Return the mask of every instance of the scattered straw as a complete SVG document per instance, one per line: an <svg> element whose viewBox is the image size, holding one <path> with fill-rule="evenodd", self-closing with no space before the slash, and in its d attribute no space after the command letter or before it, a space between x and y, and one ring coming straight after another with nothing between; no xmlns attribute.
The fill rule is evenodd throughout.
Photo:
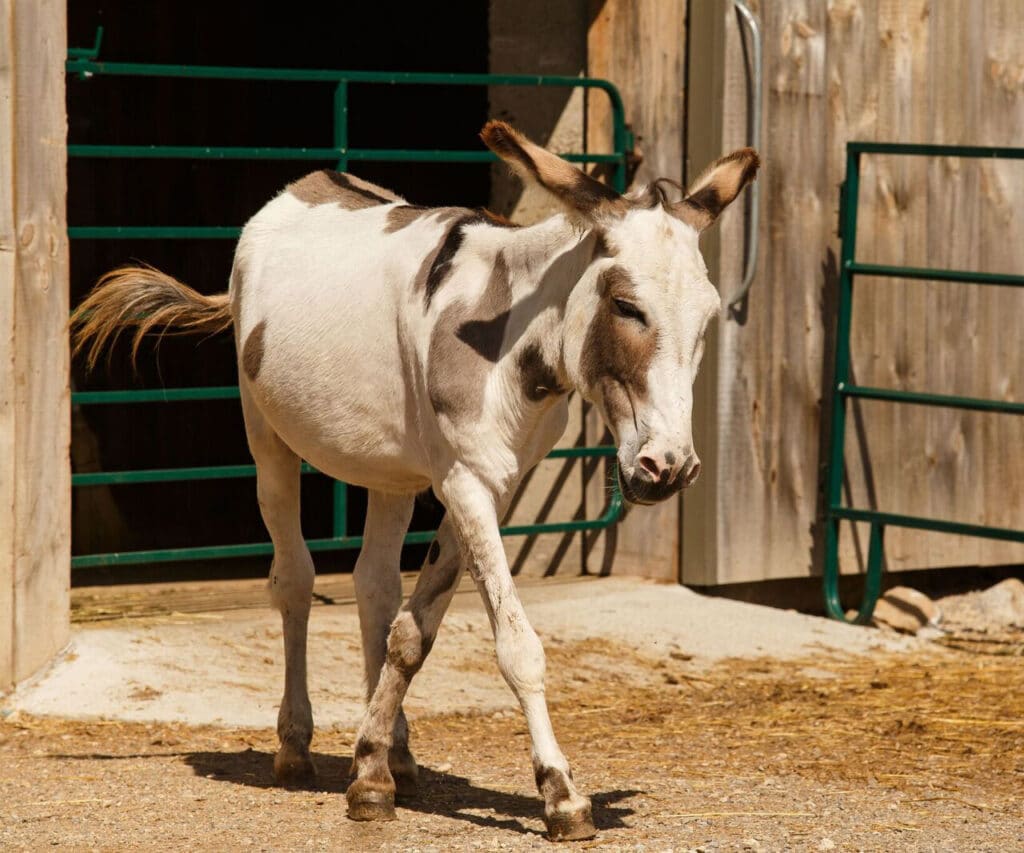
<svg viewBox="0 0 1024 853"><path fill-rule="evenodd" d="M815 817L812 812L782 812L760 811L721 811L715 812L671 813L662 815L661 817L686 819L709 818L744 817L776 818L781 817Z"/></svg>
<svg viewBox="0 0 1024 853"><path fill-rule="evenodd" d="M931 796L933 797L917 798L906 801L912 803L944 801L950 801L965 805L980 811L996 811L993 808L987 805L972 802L959 797L951 796Z"/></svg>

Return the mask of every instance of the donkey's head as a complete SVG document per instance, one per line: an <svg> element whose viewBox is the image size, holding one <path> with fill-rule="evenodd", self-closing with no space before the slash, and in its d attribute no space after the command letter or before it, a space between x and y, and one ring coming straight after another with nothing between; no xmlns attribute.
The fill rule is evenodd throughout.
<svg viewBox="0 0 1024 853"><path fill-rule="evenodd" d="M619 477L625 498L639 504L662 500L695 481L701 468L692 437L693 385L702 357L707 326L720 312L720 298L709 280L697 239L755 176L760 160L751 148L736 151L712 164L677 202L668 202L663 186L674 183L663 179L624 197L535 144L502 122L490 122L482 132L483 140L525 180L541 184L585 228L594 230L605 249L574 287L566 309L563 354L567 372L580 393L599 408L618 445Z"/></svg>

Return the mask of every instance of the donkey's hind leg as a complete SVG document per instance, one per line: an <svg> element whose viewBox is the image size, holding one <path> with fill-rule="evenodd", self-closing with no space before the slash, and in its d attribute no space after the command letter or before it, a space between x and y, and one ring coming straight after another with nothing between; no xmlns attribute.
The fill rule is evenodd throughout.
<svg viewBox="0 0 1024 853"><path fill-rule="evenodd" d="M364 542L354 569L354 578L364 653L367 701L371 698L376 688L387 651L387 641L389 630L401 604L400 560L402 544L412 516L414 499L411 495L393 495L370 490L364 532ZM417 789L418 768L408 746L408 726L403 712L399 710L394 726L388 762L399 796L412 796Z"/></svg>
<svg viewBox="0 0 1024 853"><path fill-rule="evenodd" d="M263 417L243 385L241 394L248 441L257 469L257 494L262 517L273 542L274 552L268 585L272 604L281 612L285 654L285 686L278 717L279 750L274 759L275 782L284 786L309 785L316 779L316 772L309 750L313 729L312 711L308 694L306 657L307 631L314 577L314 565L302 535L300 520L300 459L281 439Z"/></svg>
<svg viewBox="0 0 1024 853"><path fill-rule="evenodd" d="M429 653L442 618L458 585L462 567L462 558L449 520L445 518L430 549L411 597L395 618L388 634L385 658L377 686L370 700L356 740L354 767L356 778L347 789L348 817L358 820L395 819L394 801L399 781L394 772L393 733L397 731L402 702L409 684Z"/></svg>

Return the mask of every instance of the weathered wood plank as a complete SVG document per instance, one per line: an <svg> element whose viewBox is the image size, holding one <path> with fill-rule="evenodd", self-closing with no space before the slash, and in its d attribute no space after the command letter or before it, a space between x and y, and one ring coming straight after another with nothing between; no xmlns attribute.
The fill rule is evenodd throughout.
<svg viewBox="0 0 1024 853"><path fill-rule="evenodd" d="M0 504L5 510L0 521L0 570L12 586L10 629L11 644L9 680L20 681L41 667L67 642L69 609L70 501L68 357L68 252L65 217L66 173L66 126L63 65L66 52L65 5L58 0L4 0L0 5L0 20L4 21L3 87L5 116L0 147L13 153L13 160L5 160L0 220L0 307L5 309L0 317L0 412Z"/></svg>
<svg viewBox="0 0 1024 853"><path fill-rule="evenodd" d="M717 502L717 566L711 578L697 566L686 566L684 578L700 582L723 583L790 574L810 561L817 466L815 442L818 426L821 374L821 325L816 282L820 279L829 228L823 189L826 151L814 129L824 125L826 111L825 12L821 4L801 2L770 3L761 9L765 40L763 96L765 121L762 129L761 244L756 282L743 314L724 313L719 329L717 415L718 419ZM726 7L723 20L726 63L722 151L745 145L748 84L742 60L743 48L734 11ZM744 216L739 207L719 225L721 245L717 284L726 302L742 281ZM793 245L805 247L797 252L780 250ZM694 536L687 521L684 537Z"/></svg>
<svg viewBox="0 0 1024 853"><path fill-rule="evenodd" d="M978 113L981 124L976 130L977 138L991 139L995 144L1024 145L1024 4L1007 2L986 5L986 15L975 15L981 36L972 64L977 79ZM976 256L983 268L1020 273L1024 268L1024 163L992 162L979 163L979 191L981 198ZM1002 399L1024 401L1024 345L1020 336L1024 321L1024 289L984 288L979 297L982 303L977 348L973 354L985 367L984 393ZM979 473L997 499L984 502L985 523L1018 528L1024 524L1024 417L992 416L985 419L979 440L986 451ZM980 562L985 565L1024 561L1024 547L1008 548L1005 543L981 542Z"/></svg>
<svg viewBox="0 0 1024 853"><path fill-rule="evenodd" d="M490 51L489 66L491 73L539 73L570 76L582 75L586 64L586 15L583 6L561 5L554 9L537 0L525 3L508 0L490 0ZM585 140L583 93L576 89L495 86L488 91L490 116L510 121L536 141L557 152L583 151ZM545 461L528 474L512 501L505 523L517 525L579 518L583 514L582 462L575 460ZM517 576L574 575L584 572L580 534L563 533L505 539L505 548L511 569ZM490 207L521 224L531 224L561 211L556 201L540 186L527 186L501 162L493 166ZM578 398L570 401L570 422L557 446L568 447L579 443L582 429L582 407Z"/></svg>
<svg viewBox="0 0 1024 853"><path fill-rule="evenodd" d="M15 250L16 246L14 204L14 108L15 90L13 59L14 38L9 26L10 16L9 4L0 5L4 26L0 33L0 116L0 694L14 682L14 507L15 409L13 397L14 335L14 286L16 263Z"/></svg>
<svg viewBox="0 0 1024 853"><path fill-rule="evenodd" d="M719 512L721 502L719 460L723 442L719 403L721 349L719 320L708 329L702 366L694 386L693 426L695 446L701 459L704 473L695 488L684 494L682 512L681 581L688 584L713 584L717 581L725 523ZM726 49L726 35L732 17L715 4L692 4L688 21L690 30L687 81L686 179L693 179L707 163L713 161L723 151L724 123L728 121L731 127L746 114L727 107L724 101L727 71L733 64L721 61ZM723 258L720 249L723 224L710 230L701 240L701 247L712 282L720 282ZM742 132L731 129L729 135L733 137ZM732 273L735 277L735 259L732 255Z"/></svg>
<svg viewBox="0 0 1024 853"><path fill-rule="evenodd" d="M662 176L680 180L683 176L684 82L686 31L686 3L682 0L606 0L590 3L591 19L588 40L588 75L612 80L618 86L625 104L627 121L635 135L639 161L633 182L636 186ZM614 552L614 572L674 580L678 578L680 545L680 500L674 500L628 513L613 534L588 537L585 547L588 571L599 572L607 567L607 558ZM587 100L587 142L589 151L610 150L612 125L607 96L602 92L589 92ZM601 511L607 500L608 485L604 463L596 467L587 484L587 510L591 516ZM606 430L595 413L588 415L588 444L602 439Z"/></svg>

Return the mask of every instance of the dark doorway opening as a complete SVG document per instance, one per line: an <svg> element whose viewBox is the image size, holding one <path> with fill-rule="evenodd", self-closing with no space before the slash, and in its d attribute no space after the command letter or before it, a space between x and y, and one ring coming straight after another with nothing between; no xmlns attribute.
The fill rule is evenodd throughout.
<svg viewBox="0 0 1024 853"><path fill-rule="evenodd" d="M102 61L244 66L415 71L482 72L488 71L488 3L408 4L295 3L272 16L251 4L184 0L137 3L130 0L68 0L69 45L89 46L98 25L105 27ZM332 84L247 82L100 77L67 81L70 143L301 146L332 146ZM69 162L68 222L73 225L240 225L292 179L333 163L251 161L118 160L72 158ZM73 550L75 554L267 541L251 479L75 488L73 495ZM76 472L250 463L238 401L88 406L73 411L72 465ZM350 85L349 132L352 147L471 149L488 112L486 88ZM116 346L107 364L88 374L77 360L72 373L75 390L235 384L234 347L228 335L203 341L169 338L143 344L134 373L126 344ZM233 251L232 240L74 240L71 250L71 300L74 307L103 272L127 262L144 260L207 294L225 290ZM350 171L399 192L416 204L486 205L490 191L490 168L482 165L358 163ZM256 576L267 571L268 558L75 570L73 585ZM307 538L331 535L331 482L317 475L303 477L303 526ZM355 551L316 555L319 570L347 570L354 564ZM362 531L366 495L350 490L349 531ZM435 527L441 513L435 502L418 504L413 528ZM411 546L403 556L403 568L419 564L423 548Z"/></svg>

